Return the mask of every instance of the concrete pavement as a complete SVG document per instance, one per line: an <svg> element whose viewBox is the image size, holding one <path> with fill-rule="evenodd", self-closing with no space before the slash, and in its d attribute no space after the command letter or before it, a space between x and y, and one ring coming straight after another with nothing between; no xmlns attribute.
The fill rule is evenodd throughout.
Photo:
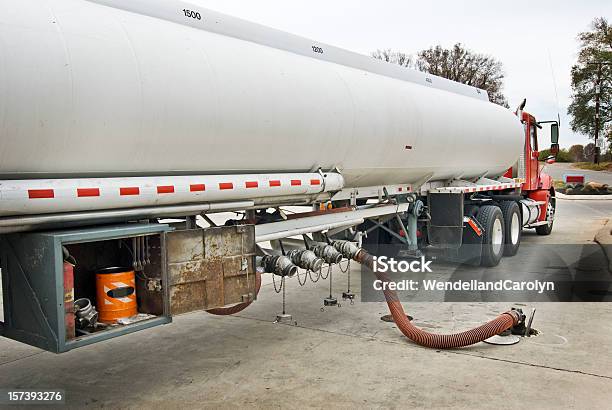
<svg viewBox="0 0 612 410"><path fill-rule="evenodd" d="M175 317L172 324L143 331L59 355L48 353L5 339L0 339L0 387L23 388L64 388L69 407L153 408L202 408L263 407L286 408L323 407L366 408L375 407L566 408L609 408L612 396L612 303L552 303L524 304L526 309L536 305L538 310L534 326L541 334L512 346L479 345L450 351L438 351L417 346L407 340L393 324L381 321L380 316L388 312L385 303L354 303L319 311L322 299L327 294L328 282L323 280L300 287L295 279L287 281L288 309L298 323L297 327L271 323L281 308L281 297L276 294L267 275L257 302L235 317L215 317L202 312ZM526 231L523 249L533 242L591 244L596 233L612 215L610 201L564 201L560 200L553 235L543 238ZM404 304L418 326L433 332L450 332L467 329L495 316L509 307L508 303L471 303L416 303ZM345 291L346 276L338 272L335 276L334 294ZM353 265L353 289L359 290L359 269ZM520 261L520 253L512 260Z"/></svg>
<svg viewBox="0 0 612 410"><path fill-rule="evenodd" d="M597 182L605 184L612 185L612 172L604 171L592 171L575 168L569 163L556 163L549 165L547 164L544 169L544 172L552 176L556 180L563 180L563 175L567 173L578 174L584 174L587 182Z"/></svg>

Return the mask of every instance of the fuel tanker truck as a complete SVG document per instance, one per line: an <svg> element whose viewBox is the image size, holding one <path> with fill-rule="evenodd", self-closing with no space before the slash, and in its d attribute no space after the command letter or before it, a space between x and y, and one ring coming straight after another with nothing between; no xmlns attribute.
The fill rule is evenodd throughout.
<svg viewBox="0 0 612 410"><path fill-rule="evenodd" d="M174 0L4 0L0 5L0 250L4 306L3 335L56 353L172 321L173 315L199 310L226 315L242 310L256 299L263 271L283 281L301 269L315 273L349 258L370 266L374 249L390 245L406 258L418 257L432 248L459 255L469 246L470 263L493 266L518 252L523 229L535 229L539 235L550 235L556 210L553 183L538 163L538 130L550 129L553 153L558 147L558 122L539 122L524 110L524 103L514 112L488 101L487 91L409 69ZM430 335L408 323L397 298L384 292L400 330L419 344L435 347L456 347L482 340L522 321L521 315L512 310L466 335Z"/></svg>

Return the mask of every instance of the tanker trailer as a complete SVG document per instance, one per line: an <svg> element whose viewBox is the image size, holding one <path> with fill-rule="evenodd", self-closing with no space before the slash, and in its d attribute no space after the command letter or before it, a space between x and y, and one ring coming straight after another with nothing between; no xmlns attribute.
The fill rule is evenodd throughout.
<svg viewBox="0 0 612 410"><path fill-rule="evenodd" d="M460 249L465 241L479 244L478 263L493 265L517 252L522 228L534 228L543 235L551 232L554 215L554 191L549 178L539 170L537 160L537 120L519 108L515 113L489 102L486 91L388 63L178 1L56 0L3 2L0 8L0 246L6 299L21 300L30 289L41 303L26 320L17 317L24 310L6 307L4 335L58 352L171 320L172 315L199 309L221 309L234 303L249 304L256 297L259 269L285 277L295 271L278 240L303 235L329 242L340 237L368 245L395 244L409 257L419 255L423 248ZM137 296L140 319L126 318L121 331L98 332L99 323L75 329L58 309L84 297L96 305L92 273L113 265L134 269L136 282L117 293ZM209 216L230 210L243 216L218 227ZM283 206L311 206L312 211L287 216ZM315 264L320 256L302 252L295 262ZM259 245L273 240L271 251ZM40 329L36 323L52 323L50 328ZM332 250L322 246L321 255L330 255Z"/></svg>

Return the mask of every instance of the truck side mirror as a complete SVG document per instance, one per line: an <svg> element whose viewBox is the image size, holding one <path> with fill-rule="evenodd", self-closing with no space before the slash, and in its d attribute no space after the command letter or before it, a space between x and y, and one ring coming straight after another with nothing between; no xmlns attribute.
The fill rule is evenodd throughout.
<svg viewBox="0 0 612 410"><path fill-rule="evenodd" d="M550 153L556 156L558 154L559 150L559 144L557 143L553 143L552 145L551 143Z"/></svg>
<svg viewBox="0 0 612 410"><path fill-rule="evenodd" d="M558 123L552 123L551 126L551 144L556 145L558 146L559 136L559 127Z"/></svg>

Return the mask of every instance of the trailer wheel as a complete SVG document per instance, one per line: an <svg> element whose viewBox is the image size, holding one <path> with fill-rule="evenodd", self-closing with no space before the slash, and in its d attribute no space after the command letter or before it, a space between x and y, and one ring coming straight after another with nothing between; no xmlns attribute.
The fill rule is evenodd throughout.
<svg viewBox="0 0 612 410"><path fill-rule="evenodd" d="M484 229L483 237L481 261L481 265L490 267L498 265L503 255L504 246L505 229L503 215L501 209L497 206L486 205L480 208L476 218Z"/></svg>
<svg viewBox="0 0 612 410"><path fill-rule="evenodd" d="M505 224L505 237L504 256L514 256L518 251L520 245L522 233L522 219L519 206L516 201L502 201L500 205Z"/></svg>
<svg viewBox="0 0 612 410"><path fill-rule="evenodd" d="M535 228L538 235L546 236L551 234L553 228L554 218L556 208L555 203L555 198L551 196L548 202L547 207L547 213L546 218L547 224L538 226Z"/></svg>

